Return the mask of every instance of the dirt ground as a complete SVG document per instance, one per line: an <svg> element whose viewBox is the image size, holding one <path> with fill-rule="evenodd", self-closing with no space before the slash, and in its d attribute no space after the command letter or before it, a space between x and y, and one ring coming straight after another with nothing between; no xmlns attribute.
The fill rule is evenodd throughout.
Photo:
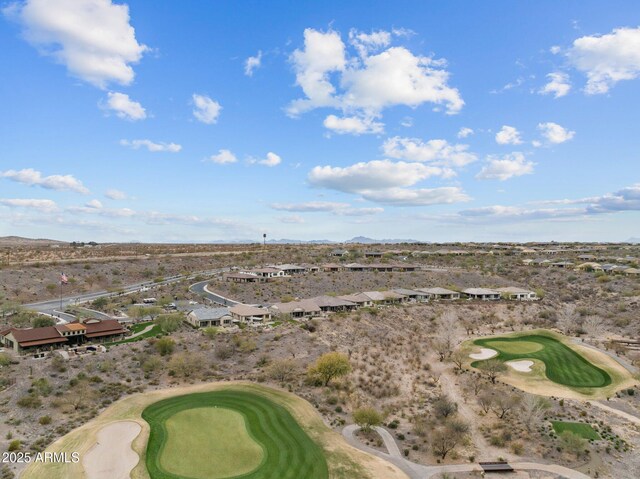
<svg viewBox="0 0 640 479"><path fill-rule="evenodd" d="M18 440L21 451L40 451L71 431L90 422L117 401L147 391L176 388L216 381L242 380L279 386L307 400L336 433L353 421L353 411L368 404L383 413L385 424L409 459L422 464L446 464L503 458L557 463L601 478L630 479L640 477L640 429L623 418L582 400L552 396L543 414L527 429L521 403L501 417L493 409L483 410L481 396L527 398L525 393L500 379L495 385L472 370L455 366L455 349L462 341L486 335L543 328L556 330L614 356L632 367L640 366L640 352L610 340L640 338L637 313L640 302L640 283L637 278L522 265L521 255L484 255L478 256L416 256L415 263L448 269L442 272L341 274L320 273L262 286L242 285L230 296L256 302L278 301L288 296L299 297L397 287L520 285L543 292L544 299L537 302L459 302L387 307L332 316L304 323L285 322L272 329L225 332L210 337L185 325L169 335L176 344L172 353L161 357L154 338L112 347L108 351L67 360L18 358L0 371L0 451ZM104 260L112 251L77 257L83 262L65 265L67 275L76 279L75 287L96 290L173 273L235 265L245 267L280 262L319 264L337 259L328 257L330 246L278 247L229 255L192 257L177 254L214 252L219 247L194 251L178 247L166 257L141 248L130 250L150 257L133 261ZM4 266L0 271L0 284L6 297L27 301L47 295L47 284L57 282L61 263L43 263L39 265ZM437 399L444 395L457 405L452 417L470 425L469 434L443 459L434 453L434 436L443 420L437 411ZM550 429L550 420L586 421L598 428L604 439L583 445L587 453L573 454ZM348 356L352 372L324 388L308 381L306 370L323 352L338 351ZM612 395L605 404L640 418L640 389L631 386ZM187 284L177 283L158 294L191 299ZM285 379L274 379L270 366L287 359L291 368ZM601 254L608 256L637 255L638 251L615 245ZM378 248L438 249L439 245L358 247L362 250ZM576 259L577 253L550 256L551 260ZM442 359L439 352L445 339L450 344ZM139 448L143 433L134 440L133 449ZM394 253L390 261L402 261L401 255ZM129 254L121 244L117 254ZM491 245L474 246L488 251ZM0 329L11 319L0 320ZM368 261L361 257L347 261ZM10 467L17 473L22 466ZM229 282L218 287L231 288Z"/></svg>

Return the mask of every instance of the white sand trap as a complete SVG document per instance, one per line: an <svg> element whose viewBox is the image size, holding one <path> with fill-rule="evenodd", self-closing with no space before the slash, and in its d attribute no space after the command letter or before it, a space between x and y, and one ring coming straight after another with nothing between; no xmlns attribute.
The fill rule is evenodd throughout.
<svg viewBox="0 0 640 479"><path fill-rule="evenodd" d="M534 364L534 362L529 360L522 360L518 361L514 361L506 362L506 364L513 368L515 370L521 372L531 372L531 368Z"/></svg>
<svg viewBox="0 0 640 479"><path fill-rule="evenodd" d="M489 359L499 354L498 353L498 352L492 349L486 348L481 348L481 349L480 353L473 353L469 355L469 357L475 360L482 360Z"/></svg>
<svg viewBox="0 0 640 479"><path fill-rule="evenodd" d="M139 456L131 448L132 441L137 437L141 430L141 426L137 423L132 421L120 421L109 424L101 429L97 435L97 442L84 456L82 461L86 474L86 479L129 479L131 470L135 467L139 460Z"/></svg>

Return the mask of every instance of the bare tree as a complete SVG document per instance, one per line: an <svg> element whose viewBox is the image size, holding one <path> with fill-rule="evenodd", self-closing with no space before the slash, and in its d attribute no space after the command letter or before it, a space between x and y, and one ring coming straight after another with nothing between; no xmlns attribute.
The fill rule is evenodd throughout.
<svg viewBox="0 0 640 479"><path fill-rule="evenodd" d="M500 419L502 419L512 410L519 404L521 399L519 395L513 394L499 394L495 396L492 406L492 410L496 415Z"/></svg>
<svg viewBox="0 0 640 479"><path fill-rule="evenodd" d="M459 348L458 348L450 355L450 359L455 365L457 369L461 371L464 363L467 360L468 356L466 352Z"/></svg>
<svg viewBox="0 0 640 479"><path fill-rule="evenodd" d="M279 359L275 360L270 364L267 367L265 371L269 377L277 381L284 383L292 379L296 375L298 367L296 362L292 359Z"/></svg>
<svg viewBox="0 0 640 479"><path fill-rule="evenodd" d="M442 418L446 418L456 413L458 408L457 404L446 395L442 394L436 398L433 404L433 408L435 415Z"/></svg>
<svg viewBox="0 0 640 479"><path fill-rule="evenodd" d="M593 315L587 317L583 322L582 326L585 332L592 338L601 338L605 330L604 326L600 317Z"/></svg>
<svg viewBox="0 0 640 479"><path fill-rule="evenodd" d="M497 376L501 373L507 371L507 366L501 361L497 359L488 359L490 360L482 361L478 366L478 368L485 372L492 383L495 384Z"/></svg>
<svg viewBox="0 0 640 479"><path fill-rule="evenodd" d="M566 304L563 309L558 311L558 317L556 325L564 334L570 335L576 332L580 326L579 321L579 317L576 311L575 305L571 304Z"/></svg>
<svg viewBox="0 0 640 479"><path fill-rule="evenodd" d="M493 394L486 391L478 396L477 400L484 413L487 414L491 409L493 405L494 398Z"/></svg>
<svg viewBox="0 0 640 479"><path fill-rule="evenodd" d="M549 401L542 397L530 394L526 394L520 405L520 417L528 430L531 430L531 425L538 423L543 416L545 412L550 406Z"/></svg>
<svg viewBox="0 0 640 479"><path fill-rule="evenodd" d="M451 356L455 345L457 325L457 317L455 313L451 311L446 311L441 317L439 321L439 325L436 331L435 337L432 342L432 347L438 354L440 362Z"/></svg>
<svg viewBox="0 0 640 479"><path fill-rule="evenodd" d="M465 439L469 429L467 424L457 419L447 421L441 428L436 429L432 437L432 444L433 452L442 459L445 459L448 454L461 442Z"/></svg>
<svg viewBox="0 0 640 479"><path fill-rule="evenodd" d="M74 410L78 410L81 406L88 405L93 405L96 394L96 390L85 380L80 380L69 390L65 400L72 406Z"/></svg>
<svg viewBox="0 0 640 479"><path fill-rule="evenodd" d="M484 379L480 374L473 373L467 378L467 383L476 397L482 391L484 384Z"/></svg>

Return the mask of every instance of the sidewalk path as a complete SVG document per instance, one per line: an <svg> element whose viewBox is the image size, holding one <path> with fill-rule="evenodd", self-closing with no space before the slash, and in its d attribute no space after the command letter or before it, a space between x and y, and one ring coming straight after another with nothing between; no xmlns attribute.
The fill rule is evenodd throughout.
<svg viewBox="0 0 640 479"><path fill-rule="evenodd" d="M394 438L386 429L378 427L374 429L381 437L389 453L385 453L362 444L353 434L360 428L356 425L348 425L343 429L342 433L348 443L359 449L388 461L400 468L412 479L428 479L444 473L481 471L479 464L460 464L436 466L425 466L410 461L404 458ZM591 479L586 474L558 465L526 462L508 462L516 470L530 470L550 472L566 479Z"/></svg>

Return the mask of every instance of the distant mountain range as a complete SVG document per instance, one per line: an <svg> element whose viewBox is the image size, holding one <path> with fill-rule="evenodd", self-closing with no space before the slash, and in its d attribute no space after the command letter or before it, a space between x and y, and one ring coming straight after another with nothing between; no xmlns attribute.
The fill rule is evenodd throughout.
<svg viewBox="0 0 640 479"><path fill-rule="evenodd" d="M372 244L389 244L412 243L426 243L418 240L410 239L383 239L379 240L361 236L358 236L344 242L347 243Z"/></svg>
<svg viewBox="0 0 640 479"><path fill-rule="evenodd" d="M640 237L632 237L627 240L628 243L640 244Z"/></svg>
<svg viewBox="0 0 640 479"><path fill-rule="evenodd" d="M16 236L7 236L3 237L0 237L0 246L30 246L58 244L66 244L66 242L48 239L35 239Z"/></svg>

